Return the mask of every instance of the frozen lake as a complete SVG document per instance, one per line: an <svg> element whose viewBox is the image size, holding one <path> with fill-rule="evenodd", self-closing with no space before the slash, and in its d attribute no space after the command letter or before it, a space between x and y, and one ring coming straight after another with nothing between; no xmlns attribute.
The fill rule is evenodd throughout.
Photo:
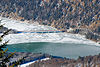
<svg viewBox="0 0 100 67"><path fill-rule="evenodd" d="M100 53L100 49L99 44L96 43L85 38L85 37L78 34L62 33L63 32L57 33L33 33L27 32L27 33L11 34L8 35L4 37L3 42L9 40L10 40L9 43L9 47L8 45L9 50L13 52L13 51L22 52L28 52L41 53L39 52L43 53L47 53L52 55L65 57L70 58L78 58L76 57L81 56L94 55ZM9 29L14 29L18 31L30 31L34 30L38 31L45 30L58 30L54 28L49 26L40 25L36 24L32 24L25 22L18 21L5 18L0 18L2 19L1 24L5 24L3 25Z"/></svg>

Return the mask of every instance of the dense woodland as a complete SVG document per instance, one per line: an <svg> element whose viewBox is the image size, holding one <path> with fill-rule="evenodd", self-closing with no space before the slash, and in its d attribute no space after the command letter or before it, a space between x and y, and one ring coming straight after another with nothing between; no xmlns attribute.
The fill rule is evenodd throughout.
<svg viewBox="0 0 100 67"><path fill-rule="evenodd" d="M22 21L27 20L38 21L39 23L40 24L47 25L57 28L59 30L63 30L67 32L69 31L67 30L71 28L73 29L72 33L76 33L76 34L78 33L87 35L86 36L86 38L91 39L95 41L100 41L100 4L99 0L1 0L0 3L0 16L12 18L12 17L15 18L20 19ZM87 36L89 35L87 34L91 34L91 36ZM94 37L92 37L93 34Z"/></svg>
<svg viewBox="0 0 100 67"><path fill-rule="evenodd" d="M34 63L29 65L28 67L100 67L100 55L97 55L93 56L80 57L76 60L72 59L62 58L52 58L49 60L36 62Z"/></svg>

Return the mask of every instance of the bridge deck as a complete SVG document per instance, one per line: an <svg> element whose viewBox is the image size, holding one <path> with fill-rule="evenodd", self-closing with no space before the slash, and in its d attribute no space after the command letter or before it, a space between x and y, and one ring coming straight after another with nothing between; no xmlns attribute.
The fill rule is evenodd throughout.
<svg viewBox="0 0 100 67"><path fill-rule="evenodd" d="M65 32L63 31L59 31L51 30L48 30L44 31L19 31L16 33L56 33Z"/></svg>

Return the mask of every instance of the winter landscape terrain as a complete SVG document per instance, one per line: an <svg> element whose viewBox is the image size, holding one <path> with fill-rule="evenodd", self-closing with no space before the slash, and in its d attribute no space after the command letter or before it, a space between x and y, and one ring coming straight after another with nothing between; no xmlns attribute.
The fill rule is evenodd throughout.
<svg viewBox="0 0 100 67"><path fill-rule="evenodd" d="M77 34L73 34L61 32L55 33L57 32L54 33L48 33L50 32L46 33L31 33L35 31L41 31L39 32L46 31L55 31L56 30L57 31L57 29L54 28L49 26L40 25L35 23L31 24L26 22L18 21L5 18L0 17L2 18L0 18L1 20L1 24L5 26L4 27L8 28L9 29L13 29L17 31L24 31L21 33L15 34L11 34L7 35L4 39L4 41L10 40L9 44L19 43L23 43L27 42L25 43L30 42L51 42L58 43L56 42L65 43L81 43L89 45L94 45L99 46L99 44L85 38L85 36Z"/></svg>
<svg viewBox="0 0 100 67"><path fill-rule="evenodd" d="M8 58L9 57L9 53L15 52L14 56L8 60L10 61L5 65L13 65L13 63L17 61L21 58L25 57L25 61L24 59L19 66L24 67L100 67L100 4L99 0L0 0L0 36L1 34L0 41L0 47L5 48L3 52L1 48L0 53L7 53ZM3 44L6 44L4 43L8 41L9 41L6 47L7 48L3 47L2 43ZM2 58L1 59L1 55L0 56L0 66L2 62L1 62L3 58L7 58L5 56ZM7 31L10 30L6 36L4 37L3 38L2 34L7 34L6 31ZM6 52L8 48L9 50L10 51Z"/></svg>
<svg viewBox="0 0 100 67"><path fill-rule="evenodd" d="M3 42L9 40L10 40L8 44L13 44L11 45L21 43L37 42L44 42L59 43L67 43L76 45L78 44L93 45L99 46L99 44L98 44L93 41L86 39L85 36L77 34L74 34L62 32L52 32L51 34L50 31L58 31L58 30L52 27L48 26L40 25L36 23L31 24L26 22L19 21L11 19L7 19L7 18L0 17L1 23L1 25L5 25L3 26L9 29L16 30L14 31L19 31L21 32L13 33L12 33L4 37ZM66 60L68 59L64 60L60 58L56 59L56 58L51 59L47 57L48 58L43 58L43 62L42 60L42 58L40 62L42 62L40 63L38 63L37 61L39 60L34 61L30 62L20 65L20 67L27 67L27 66L31 67L29 66L36 67L34 66L41 67L43 66L46 65L49 67L53 65L55 67L59 67L60 65L62 66L67 66L66 64L62 65L61 65L62 64L58 62L56 62L55 61L55 60L62 61L62 63L65 62L68 62L69 61L70 64L70 61L71 60ZM78 62L73 63L75 62L72 60L72 63L78 67L82 67L80 66L85 65L88 63L83 64L82 62L81 64L82 59L81 61L77 60ZM57 50L56 53L55 51L52 52L55 52L54 55L56 55L61 56L58 54L56 54ZM70 65L69 63L69 67L73 65L71 63ZM61 52L64 47L62 47L60 52ZM69 58L72 58L70 55ZM93 60L94 63L94 61L93 59L91 62L91 64ZM51 65L48 63L52 63L52 64ZM44 32L46 31L46 33L42 33ZM53 63L51 62L55 62L55 63L55 64ZM79 53L82 52L81 50ZM30 54L33 55L34 57L34 54ZM43 65L44 64L40 64L42 63L43 63L45 64ZM74 54L74 53L72 54L73 56ZM86 60L86 58L83 59ZM38 64L40 65L37 65L37 62ZM68 51L70 52L69 49ZM49 32L47 32L48 30ZM42 43L41 45L43 45ZM50 46L49 48L51 48ZM63 53L65 53L64 51ZM76 53L78 52L74 52ZM98 61L97 63L99 63ZM63 57L63 54L62 55Z"/></svg>

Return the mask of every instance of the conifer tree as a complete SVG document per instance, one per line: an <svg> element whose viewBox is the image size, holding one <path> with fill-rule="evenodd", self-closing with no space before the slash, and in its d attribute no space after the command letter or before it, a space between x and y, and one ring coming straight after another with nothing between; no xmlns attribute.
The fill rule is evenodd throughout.
<svg viewBox="0 0 100 67"><path fill-rule="evenodd" d="M7 63L10 62L10 58L12 58L15 53L15 52L12 53L9 53L7 52L8 51L8 48L6 48L7 44L9 41L7 41L1 44L0 44L0 67L7 67ZM12 65L9 65L9 67L14 67L20 64L23 59L21 59L19 61L15 62ZM2 42L2 40L5 35L8 35L8 33L10 30L9 30L3 33L3 34L0 36L0 43ZM3 28L3 25L0 25L0 31ZM5 48L6 48L6 49Z"/></svg>

